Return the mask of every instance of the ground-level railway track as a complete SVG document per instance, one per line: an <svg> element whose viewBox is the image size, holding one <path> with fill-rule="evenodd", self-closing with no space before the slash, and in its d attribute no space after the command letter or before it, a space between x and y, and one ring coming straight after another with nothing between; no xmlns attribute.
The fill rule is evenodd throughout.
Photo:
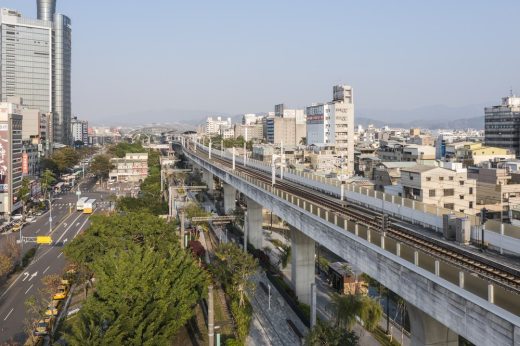
<svg viewBox="0 0 520 346"><path fill-rule="evenodd" d="M472 252L406 228L397 224L398 219L391 218L385 233L386 236L406 244L474 274L482 278L516 293L520 293L520 271L501 263L496 262ZM276 188L323 207L330 212L336 213L350 220L369 227L371 231L382 233L382 216L378 212L366 210L343 201L312 189L284 180L276 178ZM235 169L267 184L271 184L271 178L270 174L245 166L236 164ZM211 160L227 167L233 166L230 159L213 155ZM208 160L207 153L200 150L196 153L190 150L191 155L201 156Z"/></svg>

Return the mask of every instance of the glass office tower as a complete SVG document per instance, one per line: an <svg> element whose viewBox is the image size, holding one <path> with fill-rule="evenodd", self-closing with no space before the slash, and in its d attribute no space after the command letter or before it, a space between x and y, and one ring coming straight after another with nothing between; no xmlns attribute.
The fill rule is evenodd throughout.
<svg viewBox="0 0 520 346"><path fill-rule="evenodd" d="M16 11L1 8L0 18L0 100L5 102L9 96L22 97L26 107L39 109L43 113L52 113L53 132L52 141L68 145L72 143L71 127L71 20L66 16L55 13L56 5L56 0L37 0L38 19L29 19L24 17Z"/></svg>

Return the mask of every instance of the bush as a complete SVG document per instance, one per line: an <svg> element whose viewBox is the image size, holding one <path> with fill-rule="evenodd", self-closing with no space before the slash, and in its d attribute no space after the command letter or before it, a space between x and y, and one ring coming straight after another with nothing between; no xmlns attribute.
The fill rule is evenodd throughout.
<svg viewBox="0 0 520 346"><path fill-rule="evenodd" d="M33 247L27 251L24 255L22 261L22 267L26 267L30 262L35 255L37 250L37 248L35 247Z"/></svg>
<svg viewBox="0 0 520 346"><path fill-rule="evenodd" d="M238 341L236 339L230 338L232 339L227 339L225 343L226 346L242 346L242 344Z"/></svg>
<svg viewBox="0 0 520 346"><path fill-rule="evenodd" d="M242 344L244 343L249 333L250 324L252 317L252 307L247 299L244 307L242 309L239 305L239 300L236 298L231 301L231 311L235 320L238 336Z"/></svg>

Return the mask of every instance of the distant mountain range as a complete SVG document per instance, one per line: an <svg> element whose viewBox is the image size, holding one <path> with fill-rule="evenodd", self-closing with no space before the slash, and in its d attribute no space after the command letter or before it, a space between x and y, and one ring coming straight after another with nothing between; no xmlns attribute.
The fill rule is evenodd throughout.
<svg viewBox="0 0 520 346"><path fill-rule="evenodd" d="M355 122L365 127L370 124L380 128L386 125L391 127L406 128L417 127L431 129L465 129L469 128L484 129L484 104L460 107L452 107L441 105L437 105L405 110L356 109L356 117ZM194 128L204 122L206 117L211 116L231 117L234 122L240 122L241 115L235 115L223 112L200 110L165 109L161 110L139 111L115 116L105 117L106 121L92 121L93 124L111 126L122 125L133 126L147 123L178 124L188 125Z"/></svg>
<svg viewBox="0 0 520 346"><path fill-rule="evenodd" d="M485 104L471 105L460 107L452 107L441 105L437 105L406 110L387 110L359 109L356 113L356 123L365 126L372 124L377 127L381 127L387 125L391 127L404 128L410 128L415 127L431 129L468 129L466 128L480 129L484 129L484 107L490 103Z"/></svg>
<svg viewBox="0 0 520 346"><path fill-rule="evenodd" d="M408 122L390 122L361 117L356 117L355 121L356 125L361 125L365 128L371 124L378 128L386 126L393 128L419 128L435 130L436 129L450 129L461 130L470 128L479 130L484 128L484 116L471 118L451 120L439 120L435 119L429 120L416 120Z"/></svg>

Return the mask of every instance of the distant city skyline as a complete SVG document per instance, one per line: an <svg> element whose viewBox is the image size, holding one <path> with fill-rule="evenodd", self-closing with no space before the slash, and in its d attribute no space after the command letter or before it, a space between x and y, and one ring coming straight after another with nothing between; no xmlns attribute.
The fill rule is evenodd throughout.
<svg viewBox="0 0 520 346"><path fill-rule="evenodd" d="M149 3L115 0L81 2L58 0L58 11L69 16L74 24L73 41L73 83L72 106L73 114L92 122L136 120L116 116L151 110L182 109L228 114L273 110L275 104L284 103L291 107L304 107L329 97L327 92L333 84L349 84L355 88L356 109L403 110L436 105L463 107L470 105L495 105L512 89L520 95L520 72L517 67L520 49L511 43L520 26L516 17L520 3L513 1L441 1L433 3L406 1L395 3L372 1L362 3L331 1L327 3L306 1L281 3L269 0L257 3L225 1L216 3L207 1L194 3L159 0ZM36 18L36 0L4 0L0 6L19 10L24 16ZM142 119L150 121L165 119Z"/></svg>

